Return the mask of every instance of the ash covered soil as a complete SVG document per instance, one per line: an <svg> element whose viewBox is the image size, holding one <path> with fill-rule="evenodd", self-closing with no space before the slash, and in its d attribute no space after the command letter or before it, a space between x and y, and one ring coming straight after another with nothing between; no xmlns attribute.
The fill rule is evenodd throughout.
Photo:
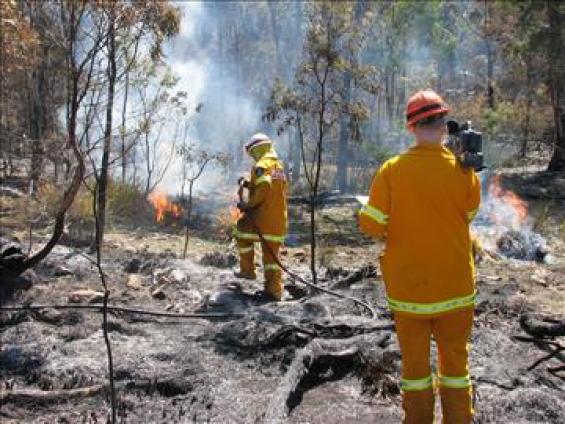
<svg viewBox="0 0 565 424"><path fill-rule="evenodd" d="M108 277L111 304L173 313L222 312L235 315L222 318L190 319L155 317L121 312L109 313L109 328L113 352L120 422L134 423L181 422L233 422L392 423L401 421L399 378L400 357L390 315L387 311L380 272L374 266L381 247L356 233L352 205L322 207L320 214L322 229L320 285L369 302L377 309L378 319L370 319L364 310L350 301L305 289L301 284L286 277L287 293L283 303L266 303L252 295L261 288L261 281L249 282L233 277L235 247L194 237L190 241L188 258L182 260L182 236L155 230L112 230L107 234L103 265ZM565 373L554 369L564 366L565 350L531 368L538 360L558 349L559 340L532 338L519 324L524 313L542 314L555 320L564 320L565 284L564 200L556 199L538 231L545 237L552 259L547 263L517 260L483 253L477 267L478 300L472 340L471 363L477 423L564 423ZM23 422L106 422L108 415L107 365L100 311L44 309L37 311L1 312L0 338L1 400L0 416L2 423ZM1 305L99 303L101 286L95 267L82 255L88 251L61 245L35 270L38 277L30 289L19 291ZM283 262L303 277L309 277L306 244L283 249ZM25 389L50 393L62 390L60 397L25 396ZM348 278L361 269L367 270L369 278ZM294 210L294 218L300 221L303 212ZM89 393L72 390L81 388L94 388ZM539 211L548 209L540 202Z"/></svg>

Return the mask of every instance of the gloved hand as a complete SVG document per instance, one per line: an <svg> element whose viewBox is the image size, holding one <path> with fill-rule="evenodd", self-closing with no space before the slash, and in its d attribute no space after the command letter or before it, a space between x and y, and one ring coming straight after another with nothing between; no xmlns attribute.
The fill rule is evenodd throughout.
<svg viewBox="0 0 565 424"><path fill-rule="evenodd" d="M246 203L242 201L239 201L237 204L237 208L242 211L245 211L249 209Z"/></svg>
<svg viewBox="0 0 565 424"><path fill-rule="evenodd" d="M249 181L243 177L240 177L238 180L238 185L243 187L248 188L249 186Z"/></svg>

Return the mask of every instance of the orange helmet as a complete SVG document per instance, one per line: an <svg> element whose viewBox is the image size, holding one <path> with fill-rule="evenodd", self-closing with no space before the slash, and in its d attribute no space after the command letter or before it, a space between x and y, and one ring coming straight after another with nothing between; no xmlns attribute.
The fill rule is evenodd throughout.
<svg viewBox="0 0 565 424"><path fill-rule="evenodd" d="M407 127L412 128L418 121L436 115L448 113L450 109L440 96L432 90L423 90L418 92L411 96L407 103L406 112Z"/></svg>

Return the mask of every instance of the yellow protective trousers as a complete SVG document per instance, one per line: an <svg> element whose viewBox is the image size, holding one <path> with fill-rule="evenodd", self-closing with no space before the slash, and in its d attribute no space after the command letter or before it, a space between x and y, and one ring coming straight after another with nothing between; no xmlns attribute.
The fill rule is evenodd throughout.
<svg viewBox="0 0 565 424"><path fill-rule="evenodd" d="M394 317L396 330L402 356L402 373L401 386L403 393L403 408L405 413L404 424L430 424L434 422L434 387L430 364L430 346L431 336L436 341L439 359L438 376L437 381L439 388L444 424L471 424L473 413L471 395L472 391L468 367L468 344L473 322L473 309L465 309L435 317L424 318L395 314Z"/></svg>
<svg viewBox="0 0 565 424"><path fill-rule="evenodd" d="M265 292L270 296L277 300L281 300L284 289L282 281L282 273L276 259L279 257L280 243L268 242L262 243L263 263L265 283ZM254 240L237 239L237 241L240 257L240 268L241 274L249 278L255 278L254 247Z"/></svg>

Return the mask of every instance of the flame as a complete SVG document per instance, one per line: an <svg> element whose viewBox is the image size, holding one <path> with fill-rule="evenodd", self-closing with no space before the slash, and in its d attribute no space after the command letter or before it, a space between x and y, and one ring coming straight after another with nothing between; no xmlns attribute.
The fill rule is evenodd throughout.
<svg viewBox="0 0 565 424"><path fill-rule="evenodd" d="M233 223L236 223L243 215L243 214L240 209L233 205L229 207L229 216L230 216ZM242 200L242 189L241 187L237 194L234 193L231 197L231 199L234 203L239 201Z"/></svg>
<svg viewBox="0 0 565 424"><path fill-rule="evenodd" d="M490 197L499 199L510 210L511 214L510 219L520 226L526 223L528 216L528 204L515 193L502 187L500 181L500 175L495 175L490 182L488 190ZM491 219L498 224L503 224L502 219L504 218L508 218L507 214L492 214Z"/></svg>
<svg viewBox="0 0 565 424"><path fill-rule="evenodd" d="M152 204L155 210L155 218L157 222L163 221L164 217L168 213L174 218L180 218L182 211L182 207L174 202L170 201L168 195L163 192L155 191L150 193L148 197L149 202Z"/></svg>
<svg viewBox="0 0 565 424"><path fill-rule="evenodd" d="M234 206L230 206L229 211L231 218L234 223L238 221L242 216L242 212L238 208Z"/></svg>

